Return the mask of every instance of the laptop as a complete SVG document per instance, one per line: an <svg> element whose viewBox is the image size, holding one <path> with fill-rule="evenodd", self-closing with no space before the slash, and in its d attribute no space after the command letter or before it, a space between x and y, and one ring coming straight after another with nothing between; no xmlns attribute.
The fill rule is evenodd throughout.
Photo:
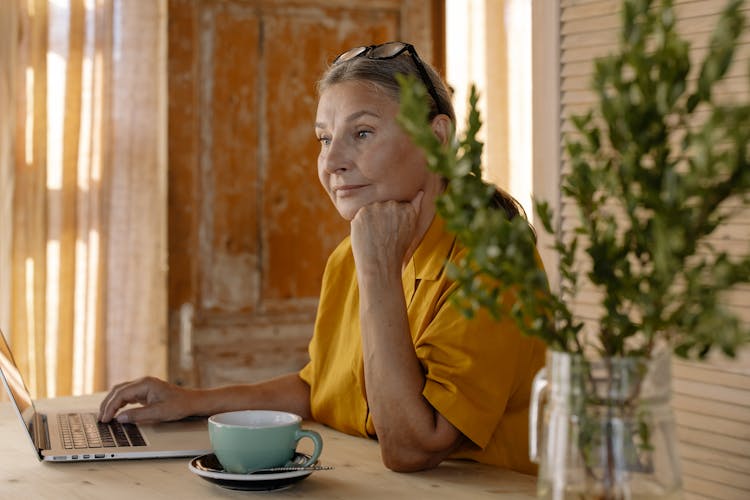
<svg viewBox="0 0 750 500"><path fill-rule="evenodd" d="M25 431L28 435L40 460L54 462L182 457L193 457L210 453L211 449L208 435L207 418L191 418L175 422L151 424L120 424L116 422L105 424L97 421L98 408L73 407L77 403L75 397L68 398L71 406L46 414L38 412L13 357L5 336L0 330L0 375Z"/></svg>

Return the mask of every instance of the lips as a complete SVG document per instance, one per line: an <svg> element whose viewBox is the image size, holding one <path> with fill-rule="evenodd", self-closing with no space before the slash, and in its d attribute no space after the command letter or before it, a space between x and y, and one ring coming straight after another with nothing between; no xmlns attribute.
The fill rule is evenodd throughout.
<svg viewBox="0 0 750 500"><path fill-rule="evenodd" d="M333 191L337 196L341 197L345 197L354 194L358 190L366 186L367 185L342 185L333 187Z"/></svg>

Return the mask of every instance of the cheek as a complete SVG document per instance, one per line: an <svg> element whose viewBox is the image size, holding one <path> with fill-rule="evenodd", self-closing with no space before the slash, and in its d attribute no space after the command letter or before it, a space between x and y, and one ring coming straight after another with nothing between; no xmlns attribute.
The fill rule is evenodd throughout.
<svg viewBox="0 0 750 500"><path fill-rule="evenodd" d="M393 181L397 182L401 179L404 167L413 160L404 148L385 145L386 146L372 148L366 155L361 158L359 165L360 171L364 175L370 179L380 181Z"/></svg>
<svg viewBox="0 0 750 500"><path fill-rule="evenodd" d="M320 184L325 192L328 196L331 201L335 202L334 196L330 188L330 175L323 166L323 164L319 158L318 165L318 177Z"/></svg>
<svg viewBox="0 0 750 500"><path fill-rule="evenodd" d="M317 162L317 171L319 180L321 184L327 191L328 189L328 180L330 176L326 171L323 165L323 158L319 154Z"/></svg>
<svg viewBox="0 0 750 500"><path fill-rule="evenodd" d="M400 187L409 190L416 184L420 184L427 172L426 162L420 150L416 150L412 145L404 145L398 148L393 148L390 154L384 155L380 162L381 167L380 172L382 180L392 181L396 187Z"/></svg>

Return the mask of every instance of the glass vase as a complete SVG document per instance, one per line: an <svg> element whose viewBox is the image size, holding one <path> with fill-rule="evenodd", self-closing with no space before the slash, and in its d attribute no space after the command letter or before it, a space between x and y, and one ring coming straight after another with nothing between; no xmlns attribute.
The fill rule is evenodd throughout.
<svg viewBox="0 0 750 500"><path fill-rule="evenodd" d="M671 356L667 352L651 357L616 357L588 360L579 355L548 350L546 366L537 375L534 381L530 413L530 458L539 464L537 498L558 500L567 499L590 500L671 499L682 498L681 479L673 415L671 409Z"/></svg>

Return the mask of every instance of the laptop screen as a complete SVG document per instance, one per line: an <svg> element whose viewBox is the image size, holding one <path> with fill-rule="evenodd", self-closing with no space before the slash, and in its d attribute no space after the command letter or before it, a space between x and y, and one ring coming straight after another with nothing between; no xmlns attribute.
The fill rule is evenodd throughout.
<svg viewBox="0 0 750 500"><path fill-rule="evenodd" d="M10 396L13 400L25 424L27 429L31 429L31 422L35 413L35 409L29 392L24 383L20 373L13 359L12 353L3 333L0 330L0 370L4 384Z"/></svg>

